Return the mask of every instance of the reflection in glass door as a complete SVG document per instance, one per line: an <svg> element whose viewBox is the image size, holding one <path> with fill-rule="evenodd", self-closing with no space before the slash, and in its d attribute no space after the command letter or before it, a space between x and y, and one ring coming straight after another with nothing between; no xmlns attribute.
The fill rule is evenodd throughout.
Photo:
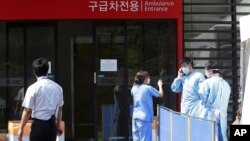
<svg viewBox="0 0 250 141"><path fill-rule="evenodd" d="M157 98L154 99L154 108L156 113L157 104L160 104L171 109L176 110L176 95L171 91L170 87L172 82L176 75L177 58L176 54L177 54L177 34L176 20L146 20L144 21L131 21L127 23L127 35L128 69L128 83L131 87L133 84L133 80L136 72L143 69L148 71L150 75L151 80L150 85L156 87L158 79L161 78L163 81L164 97L159 99Z"/></svg>
<svg viewBox="0 0 250 141"><path fill-rule="evenodd" d="M129 90L127 87L127 81L125 80L126 76L126 72L125 68L126 64L125 49L125 27L123 22L101 22L96 25L96 44L97 48L96 55L96 66L97 78L96 91L98 99L97 111L98 115L98 137L102 138L107 140L113 138L113 139L118 138L124 140L128 133L128 125L129 127L128 118L128 98L130 97Z"/></svg>
<svg viewBox="0 0 250 141"><path fill-rule="evenodd" d="M96 91L98 99L97 114L98 112L98 136L106 139L111 138L115 139L116 138L126 141L129 139L123 139L123 137L127 136L131 137L131 116L129 105L132 105L132 98L130 94L130 89L133 85L133 79L138 70L147 70L151 76L151 85L156 88L158 79L162 79L164 82L164 93L167 93L162 99L155 98L154 101L155 117L157 114L157 104L163 105L176 111L176 95L171 92L170 85L176 75L176 53L177 49L176 34L176 20L146 20L144 21L139 21L101 22L96 25L96 64L97 80ZM117 123L117 119L123 127L120 128L126 129L124 132L115 126ZM122 85L120 92L121 96L117 97L116 93L119 89L118 85ZM117 62L116 70L112 70ZM117 116L117 111L120 116Z"/></svg>
<svg viewBox="0 0 250 141"><path fill-rule="evenodd" d="M74 111L74 115L73 119L75 139L77 141L83 141L91 139L100 140L107 140L118 139L122 141L128 141L127 137L131 138L131 120L132 114L131 112L132 98L130 94L130 90L133 85L133 80L137 71L142 70L147 70L151 76L151 85L155 87L158 79L161 77L164 82L164 92L166 93L163 99L154 99L154 107L156 116L156 104L160 104L172 109L176 110L176 95L171 93L170 85L176 74L176 52L177 48L176 35L176 20L156 20L152 21L148 20L140 21L95 21L93 27L93 35L89 36L82 36L74 39L73 53L74 85L74 101L73 105Z"/></svg>

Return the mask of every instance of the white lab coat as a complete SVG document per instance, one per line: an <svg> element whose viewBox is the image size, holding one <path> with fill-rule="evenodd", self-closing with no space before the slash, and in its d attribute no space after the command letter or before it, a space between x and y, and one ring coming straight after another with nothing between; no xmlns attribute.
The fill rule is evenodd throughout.
<svg viewBox="0 0 250 141"><path fill-rule="evenodd" d="M202 111L200 117L205 119L212 120L216 121L216 118L219 118L219 122L221 130L223 141L227 141L227 112L231 89L228 83L222 78L218 76L211 76L213 77L209 78L203 82L199 90L199 94L201 95L203 106Z"/></svg>

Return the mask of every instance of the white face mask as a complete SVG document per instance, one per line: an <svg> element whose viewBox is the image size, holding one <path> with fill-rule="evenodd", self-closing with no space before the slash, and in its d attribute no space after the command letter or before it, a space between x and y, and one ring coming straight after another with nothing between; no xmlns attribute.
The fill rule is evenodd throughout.
<svg viewBox="0 0 250 141"><path fill-rule="evenodd" d="M147 84L150 84L150 78L147 79Z"/></svg>
<svg viewBox="0 0 250 141"><path fill-rule="evenodd" d="M207 70L205 70L205 74L208 79L210 76Z"/></svg>
<svg viewBox="0 0 250 141"><path fill-rule="evenodd" d="M190 72L188 67L182 67L182 72L186 75L190 73L188 72Z"/></svg>

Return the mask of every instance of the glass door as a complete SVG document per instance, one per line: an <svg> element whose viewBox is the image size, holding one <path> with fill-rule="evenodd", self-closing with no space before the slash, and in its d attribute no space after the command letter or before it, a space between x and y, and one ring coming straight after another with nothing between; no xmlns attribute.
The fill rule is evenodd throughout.
<svg viewBox="0 0 250 141"><path fill-rule="evenodd" d="M74 71L73 76L73 82L72 105L73 113L72 117L73 121L73 132L75 140L78 141L93 140L95 136L95 114L94 116L95 110L95 105L94 76L94 52L93 41L92 36L79 36L75 38L72 38L72 43L73 41L72 47L73 71Z"/></svg>
<svg viewBox="0 0 250 141"><path fill-rule="evenodd" d="M2 56L0 63L0 105L0 132L4 132L7 131L8 123L9 120L20 120L22 115L22 104L25 94L27 87L31 84L36 81L36 79L32 71L32 62L36 59L40 57L44 57L50 61L51 65L51 71L48 76L54 76L55 74L56 59L55 58L55 27L54 23L36 22L7 22L5 29L2 31L6 31L6 41L1 40L0 42L6 42L6 46L3 53L2 47L0 52ZM50 77L53 79L55 77Z"/></svg>
<svg viewBox="0 0 250 141"><path fill-rule="evenodd" d="M157 115L156 106L158 104L163 105L174 110L176 109L176 95L171 93L170 85L176 75L176 52L177 48L176 35L176 20L138 20L136 21L93 21L93 34L74 38L73 53L73 57L74 83L72 109L74 109L74 114L72 118L74 126L73 131L76 141L95 140L115 140L128 141L132 133L131 129L132 105L132 97L130 93L135 74L142 69L148 71L151 76L151 81L150 85L157 88L157 82L159 78L163 79L165 97L158 99L154 99L154 103L155 115Z"/></svg>
<svg viewBox="0 0 250 141"><path fill-rule="evenodd" d="M176 76L176 67L178 63L176 53L177 55L177 25L176 20L136 20L132 21L127 21L127 36L128 68L128 83L130 87L133 85L133 80L136 73L140 70L145 70L149 72L151 81L150 80L150 85L157 88L157 82L160 77L163 81L163 88L165 94L163 98L154 98L154 110L156 115L157 104L159 104L174 110L176 110L177 101L176 96L171 90L171 84Z"/></svg>
<svg viewBox="0 0 250 141"><path fill-rule="evenodd" d="M124 22L108 22L100 22L96 24L96 75L97 81L96 85L97 103L97 108L98 134L98 138L107 140L112 139L116 139L125 140L125 138L128 134L128 111L128 103L130 94L129 93L130 91L127 86L126 73L126 53L125 49L126 37L126 32Z"/></svg>
<svg viewBox="0 0 250 141"><path fill-rule="evenodd" d="M126 76L125 44L125 27L123 23L119 22L95 22L93 30L93 36L79 36L75 38L72 38L73 45L72 49L73 69L73 85L72 106L74 110L74 114L72 116L74 126L73 130L74 137L76 141L99 140L108 140L113 137L125 138L128 133L128 99L127 101L129 90L125 89L127 81L125 80Z"/></svg>

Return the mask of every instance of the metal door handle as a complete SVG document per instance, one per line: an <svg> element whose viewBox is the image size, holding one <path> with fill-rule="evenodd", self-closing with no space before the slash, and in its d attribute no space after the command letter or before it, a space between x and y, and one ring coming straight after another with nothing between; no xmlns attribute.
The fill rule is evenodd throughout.
<svg viewBox="0 0 250 141"><path fill-rule="evenodd" d="M96 72L94 72L94 84L96 84Z"/></svg>

